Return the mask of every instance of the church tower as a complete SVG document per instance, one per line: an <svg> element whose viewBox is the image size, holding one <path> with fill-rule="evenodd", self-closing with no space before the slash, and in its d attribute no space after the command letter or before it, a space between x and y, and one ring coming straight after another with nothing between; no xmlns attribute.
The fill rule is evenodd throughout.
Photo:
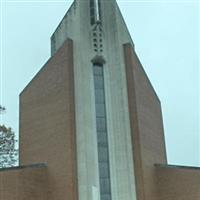
<svg viewBox="0 0 200 200"><path fill-rule="evenodd" d="M156 200L155 174L154 163L166 164L166 158L162 118L160 102L134 50L134 44L115 0L75 0L51 37L51 58L21 93L20 98L20 165L26 165L32 163L46 163L48 167L48 200Z"/></svg>
<svg viewBox="0 0 200 200"><path fill-rule="evenodd" d="M19 155L20 161L20 166L0 170L0 200L184 200L200 200L200 168L194 167L168 165L166 155L161 107L160 101L147 76L136 54L134 45L122 16L115 0L75 0L51 37L51 57L20 94L20 135L19 139L20 149Z"/></svg>

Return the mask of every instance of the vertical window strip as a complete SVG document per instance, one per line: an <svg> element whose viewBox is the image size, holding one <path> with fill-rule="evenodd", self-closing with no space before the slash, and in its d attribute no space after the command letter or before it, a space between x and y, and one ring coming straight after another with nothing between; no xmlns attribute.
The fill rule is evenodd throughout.
<svg viewBox="0 0 200 200"><path fill-rule="evenodd" d="M94 64L93 67L94 82L95 96L96 117L97 136L98 156L99 173L100 191L100 200L111 200L111 193L110 174L109 157L108 140L107 131L106 114L105 95L104 86L104 82L103 65L99 64Z"/></svg>
<svg viewBox="0 0 200 200"><path fill-rule="evenodd" d="M99 7L99 11L100 21L102 20L101 7L101 1L99 0L98 3Z"/></svg>
<svg viewBox="0 0 200 200"><path fill-rule="evenodd" d="M94 0L90 0L90 20L92 26L95 22L95 9Z"/></svg>
<svg viewBox="0 0 200 200"><path fill-rule="evenodd" d="M95 6L95 0L90 0L90 19L91 25L94 25L96 21L95 16L95 12L97 12ZM99 13L99 18L100 16L99 20L101 21L101 3L102 2L98 1Z"/></svg>

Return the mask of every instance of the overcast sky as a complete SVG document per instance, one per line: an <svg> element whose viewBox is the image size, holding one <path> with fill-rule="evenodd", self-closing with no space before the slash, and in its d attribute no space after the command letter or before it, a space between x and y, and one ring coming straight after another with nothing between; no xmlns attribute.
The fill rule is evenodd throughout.
<svg viewBox="0 0 200 200"><path fill-rule="evenodd" d="M163 113L168 160L172 164L200 166L200 149L199 106L199 54L200 42L199 38L200 32L199 10L199 5L197 1L155 1L128 1L122 0L118 2L136 47L138 55L151 81L161 100ZM1 122L12 127L18 135L19 112L18 96L21 91L48 59L50 55L50 37L53 32L71 4L71 1L16 1L1 1L1 25L0 56L1 70L0 103L6 107L8 111L1 118Z"/></svg>

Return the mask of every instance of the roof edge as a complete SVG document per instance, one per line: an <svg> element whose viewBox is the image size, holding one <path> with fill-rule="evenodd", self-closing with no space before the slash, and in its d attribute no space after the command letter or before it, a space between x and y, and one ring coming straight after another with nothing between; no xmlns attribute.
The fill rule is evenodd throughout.
<svg viewBox="0 0 200 200"><path fill-rule="evenodd" d="M173 165L169 164L170 165L166 164L155 164L154 166L158 168L166 168L177 169L181 169L196 170L200 170L200 167L192 166L177 165Z"/></svg>
<svg viewBox="0 0 200 200"><path fill-rule="evenodd" d="M18 170L32 168L46 168L47 166L47 164L45 163L37 163L35 164L25 165L12 167L4 168L0 168L0 172L5 171Z"/></svg>
<svg viewBox="0 0 200 200"><path fill-rule="evenodd" d="M147 75L147 71L146 73L144 66L143 68L143 65L140 60L138 55L137 54L135 49L130 42L128 43L124 43L123 45L125 49L127 47L132 49L132 51L135 55L139 63L141 68L144 73L145 76L151 87L153 92L155 95L155 96L160 104L161 104L161 101L153 85L150 80L149 76Z"/></svg>

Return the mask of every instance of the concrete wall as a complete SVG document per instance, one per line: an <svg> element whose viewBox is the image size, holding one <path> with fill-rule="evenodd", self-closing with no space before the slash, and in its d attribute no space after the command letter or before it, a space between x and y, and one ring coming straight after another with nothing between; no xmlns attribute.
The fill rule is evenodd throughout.
<svg viewBox="0 0 200 200"><path fill-rule="evenodd" d="M90 22L89 7L89 0L76 0L74 4L53 35L54 40L52 43L53 49L56 50L66 37L70 37L73 41L74 47L74 69L75 91L76 132L77 150L77 155L79 200L93 200L95 194L99 200L99 175L98 164L97 141L95 114L95 102L93 72L93 65L91 61L97 56L101 56L105 59L104 67L104 77L106 109L109 147L111 182L112 200L136 200L135 187L134 166L132 154L132 148L130 126L128 107L126 79L126 74L124 60L123 44L128 42L133 43L115 1L113 0L105 1L101 1L102 19L102 46L103 51L99 54L94 51L93 44L93 36L95 25L91 26Z"/></svg>
<svg viewBox="0 0 200 200"><path fill-rule="evenodd" d="M71 40L67 40L62 46L38 73L20 95L20 165L26 165L32 163L47 163L48 167L48 200L77 200L77 185L76 150L75 122L74 91L73 56L73 45Z"/></svg>
<svg viewBox="0 0 200 200"><path fill-rule="evenodd" d="M158 194L159 200L199 200L200 198L200 168L185 167L181 167L164 165L156 165L155 170L156 168L157 182Z"/></svg>
<svg viewBox="0 0 200 200"><path fill-rule="evenodd" d="M89 1L84 1L75 1L57 28L51 39L52 56L56 53L67 37L73 39L74 52L73 56L74 60L75 100L76 123L77 161L78 187L80 200L92 200L95 190L99 199L99 184L97 142L96 133L95 110L94 85L92 64L91 60L97 55L93 50L92 31L93 27L90 26L89 5ZM135 191L134 165L133 161L128 106L126 85L124 59L123 54L123 43L128 42L132 42L130 35L115 1L102 1L103 33L103 50L102 55L106 61L104 66L106 101L108 128L110 164L112 195L112 199L117 200L132 200L136 198ZM30 143L27 138L27 144L24 143L21 148L28 148ZM50 159L42 155L37 156L45 161ZM37 120L43 122L36 116L30 120ZM42 81L35 80L35 84L39 85ZM35 103L35 109L39 109L38 105ZM22 124L27 122L24 117ZM47 127L42 131L46 134ZM38 130L35 128L31 133ZM30 99L26 104L31 103ZM46 87L45 82L42 86ZM22 108L25 112L26 107ZM64 167L64 163L60 166ZM39 96L38 91L36 96ZM30 157L29 162L32 162ZM25 133L24 130L21 135ZM38 142L38 149L40 144ZM30 151L26 157L31 153Z"/></svg>
<svg viewBox="0 0 200 200"><path fill-rule="evenodd" d="M47 195L47 190L48 186L47 181L47 168L43 165L36 165L34 166L12 168L0 170L0 200L48 200Z"/></svg>
<svg viewBox="0 0 200 200"><path fill-rule="evenodd" d="M164 137L162 115L160 102L142 67L136 54L131 45L127 44L128 45L124 45L124 51L126 66L129 107L132 136L133 150L133 154L135 165L136 184L137 194L138 200L156 200L157 195L156 180L154 164L157 163L161 163L165 164L167 162L166 157Z"/></svg>
<svg viewBox="0 0 200 200"><path fill-rule="evenodd" d="M55 55L54 54L63 44L67 38L73 38L72 36L74 31L74 27L77 25L75 23L77 14L76 13L76 2L73 2L72 4L63 18L57 27L55 31L56 33L51 36L51 55Z"/></svg>

